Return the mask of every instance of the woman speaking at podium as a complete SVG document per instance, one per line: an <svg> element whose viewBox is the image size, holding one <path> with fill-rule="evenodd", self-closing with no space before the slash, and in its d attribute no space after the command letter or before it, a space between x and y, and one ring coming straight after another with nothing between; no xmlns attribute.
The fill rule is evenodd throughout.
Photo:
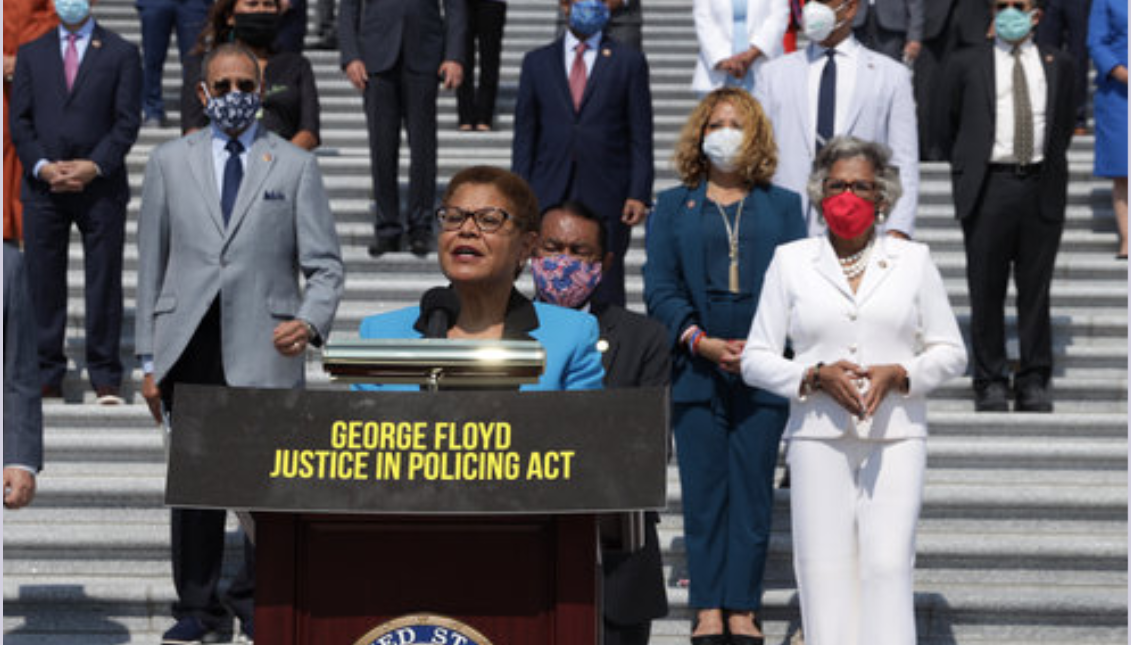
<svg viewBox="0 0 1131 645"><path fill-rule="evenodd" d="M597 346L598 330L596 319L589 314L529 300L516 290L514 283L535 248L538 232L538 206L536 197L525 181L511 172L488 166L473 166L458 172L451 180L436 215L440 231L437 246L441 270L451 284L450 292L429 292L420 305L364 318L360 328L361 339L434 338L489 340L535 340L542 344L546 352L545 370L537 384L521 386L522 390L573 390L602 389L603 370ZM356 389L379 389L372 385L358 385Z"/></svg>

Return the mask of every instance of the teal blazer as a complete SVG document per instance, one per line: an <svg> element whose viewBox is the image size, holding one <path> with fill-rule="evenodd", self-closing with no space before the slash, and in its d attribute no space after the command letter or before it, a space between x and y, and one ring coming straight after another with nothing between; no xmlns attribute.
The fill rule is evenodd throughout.
<svg viewBox="0 0 1131 645"><path fill-rule="evenodd" d="M680 334L691 325L697 325L709 335L745 339L753 319L727 320L726 308L715 304L708 289L703 223L707 184L704 180L696 188L682 185L663 191L658 197L655 209L648 222L647 261L643 269L646 304L650 315L665 325L672 350L672 400L679 403L708 401L713 395L718 368L708 360L691 356L679 343ZM744 209L742 230L757 232L749 238L743 237L739 253L743 297L758 303L765 273L778 246L805 237L807 232L799 194L774 186L758 186L751 191ZM784 404L784 400L765 392L755 391L754 396L765 403ZM740 335L718 332L723 328L742 331Z"/></svg>
<svg viewBox="0 0 1131 645"><path fill-rule="evenodd" d="M597 320L590 314L539 302L532 303L515 292L508 310L504 334L507 339L533 339L542 344L546 351L545 371L538 383L519 387L521 391L591 390L603 389L604 371L597 346L599 334ZM415 339L424 338L417 322L420 316L419 307L414 306L367 317L361 323L359 334L362 339ZM418 390L417 386L354 385L353 390Z"/></svg>

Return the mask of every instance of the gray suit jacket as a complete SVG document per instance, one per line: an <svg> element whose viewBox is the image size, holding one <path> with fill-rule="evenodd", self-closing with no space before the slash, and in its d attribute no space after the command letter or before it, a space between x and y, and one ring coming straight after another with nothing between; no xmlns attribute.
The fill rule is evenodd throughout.
<svg viewBox="0 0 1131 645"><path fill-rule="evenodd" d="M856 86L852 90L845 125L838 124L836 135L848 135L885 144L892 149L892 163L899 169L903 193L886 223L886 230L897 230L913 236L918 198L919 173L917 120L910 75L905 66L877 52L862 47L856 71ZM808 49L804 49L770 61L760 68L753 93L771 120L779 153L778 167L773 182L801 195L811 234L821 233L825 228L809 205L805 189L816 150L815 126L812 122L808 85ZM846 94L838 85L838 102Z"/></svg>
<svg viewBox="0 0 1131 645"><path fill-rule="evenodd" d="M14 465L26 466L37 471L42 467L42 433L43 427L36 333L37 329L21 253L15 245L4 242L3 288L4 364L3 427L3 461L5 466Z"/></svg>
<svg viewBox="0 0 1131 645"><path fill-rule="evenodd" d="M354 60L362 60L369 75L387 71L401 61L407 71L423 74L436 74L442 62L448 60L464 62L467 14L464 0L443 0L444 10L442 16L438 0L340 0L338 29L342 68Z"/></svg>
<svg viewBox="0 0 1131 645"><path fill-rule="evenodd" d="M875 0L875 5L870 5L869 0L860 0L857 14L854 21L854 27L860 27L865 24L869 11L875 10L879 25L886 30L904 33L907 41L919 41L923 40L925 13L925 0ZM942 0L931 0L938 4Z"/></svg>
<svg viewBox="0 0 1131 645"><path fill-rule="evenodd" d="M293 387L303 384L305 356L285 357L274 350L272 331L282 321L298 318L313 324L321 338L326 338L343 290L344 273L334 221L315 157L260 127L247 156L246 169L228 226L224 226L211 149L211 127L163 144L152 152L146 170L139 221L139 254L136 350L139 355L152 354L158 383L181 355L214 300L221 299L222 355L227 382L232 386ZM299 273L305 277L305 288L300 288Z"/></svg>

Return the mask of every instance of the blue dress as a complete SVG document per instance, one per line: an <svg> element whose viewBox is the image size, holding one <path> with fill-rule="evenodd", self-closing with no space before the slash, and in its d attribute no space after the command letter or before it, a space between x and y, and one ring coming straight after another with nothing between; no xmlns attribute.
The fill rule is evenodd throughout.
<svg viewBox="0 0 1131 645"><path fill-rule="evenodd" d="M1111 78L1110 73L1116 66L1128 66L1128 44L1127 33L1128 11L1127 0L1094 0L1091 9L1088 34L1088 49L1097 71L1096 76L1097 88L1094 98L1094 112L1096 141L1094 175L1104 177L1127 177L1127 121L1128 99L1127 86Z"/></svg>

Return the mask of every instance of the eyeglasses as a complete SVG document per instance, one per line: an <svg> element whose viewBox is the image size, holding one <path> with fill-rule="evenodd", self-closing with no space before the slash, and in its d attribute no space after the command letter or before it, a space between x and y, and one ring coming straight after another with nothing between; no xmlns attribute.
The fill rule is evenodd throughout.
<svg viewBox="0 0 1131 645"><path fill-rule="evenodd" d="M247 94L254 93L257 89L257 85L254 79L217 79L211 83L211 93L213 97L218 97L226 95L231 91L233 85L241 92Z"/></svg>
<svg viewBox="0 0 1131 645"><path fill-rule="evenodd" d="M491 233L497 231L509 220L514 218L502 208L492 207L487 207L474 211L470 211L452 206L442 206L436 210L436 218L444 231L457 231L461 229L468 218L472 218L478 229L484 233Z"/></svg>
<svg viewBox="0 0 1131 645"><path fill-rule="evenodd" d="M997 11L1001 11L1012 8L1022 11L1028 11L1028 4L1027 0L1001 0L995 3L995 7Z"/></svg>
<svg viewBox="0 0 1131 645"><path fill-rule="evenodd" d="M824 181L824 189L827 195L838 195L849 190L859 197L870 198L875 194L877 187L875 182L863 180L849 181L833 179Z"/></svg>

